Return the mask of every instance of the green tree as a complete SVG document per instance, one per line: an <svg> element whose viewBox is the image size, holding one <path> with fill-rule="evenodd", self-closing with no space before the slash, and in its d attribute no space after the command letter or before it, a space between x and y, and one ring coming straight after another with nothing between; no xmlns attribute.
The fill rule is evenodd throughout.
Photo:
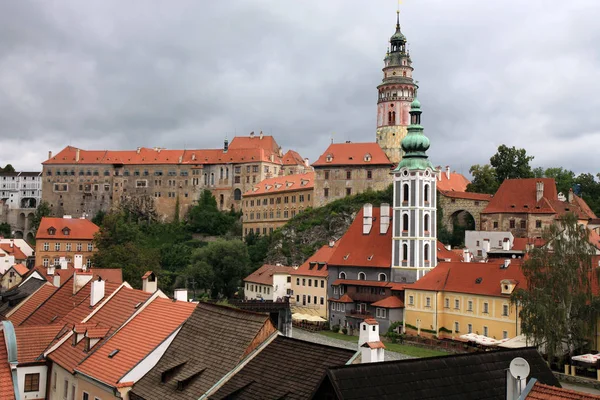
<svg viewBox="0 0 600 400"><path fill-rule="evenodd" d="M593 210L595 214L600 215L600 184L595 178L593 174L587 173L583 173L574 178L574 184L577 185L580 192L581 197L585 200L589 207ZM600 173L596 176L600 179Z"/></svg>
<svg viewBox="0 0 600 400"><path fill-rule="evenodd" d="M592 257L596 252L589 240L589 231L584 227L577 224L577 216L568 214L560 221L553 224L543 232L543 238L547 245L535 248L529 254L529 259L523 263L523 270L527 283L527 289L519 289L512 294L512 302L522 306L520 314L523 333L534 341L534 345L543 345L549 360L562 359L566 348L571 355L577 349L582 347L591 336L596 323L593 317L591 281L595 272L592 263Z"/></svg>
<svg viewBox="0 0 600 400"><path fill-rule="evenodd" d="M91 221L98 226L102 226L105 215L106 217L106 212L102 210L101 210L96 213L96 214L92 219Z"/></svg>
<svg viewBox="0 0 600 400"><path fill-rule="evenodd" d="M16 172L14 168L11 164L5 164L7 165L3 168L0 167L0 173L12 173Z"/></svg>
<svg viewBox="0 0 600 400"><path fill-rule="evenodd" d="M35 232L36 232L40 224L42 219L51 215L51 210L49 204L45 201L42 200L39 204L34 215L32 219L32 223L31 230Z"/></svg>
<svg viewBox="0 0 600 400"><path fill-rule="evenodd" d="M231 231L234 227L237 219L239 219L239 214L232 212L223 212L218 209L216 200L209 190L204 190L201 194L197 204L191 208L188 214L188 225L192 232L215 236L224 235Z"/></svg>
<svg viewBox="0 0 600 400"><path fill-rule="evenodd" d="M574 185L575 175L572 171L564 169L561 167L554 168L547 168L544 172L544 178L552 178L555 180L558 192L562 192L565 196Z"/></svg>
<svg viewBox="0 0 600 400"><path fill-rule="evenodd" d="M498 148L497 153L490 158L490 164L495 170L498 183L501 184L506 179L529 178L533 176L533 172L530 165L530 161L535 157L531 156L528 156L525 149L518 149L513 146L509 148L505 145L500 145Z"/></svg>
<svg viewBox="0 0 600 400"><path fill-rule="evenodd" d="M488 164L482 165L477 164L472 166L469 171L473 177L472 182L467 185L466 191L469 192L493 194L497 191L499 184L496 175L496 170Z"/></svg>
<svg viewBox="0 0 600 400"><path fill-rule="evenodd" d="M12 236L12 232L10 224L6 223L1 223L0 226L0 237L7 238L11 238Z"/></svg>
<svg viewBox="0 0 600 400"><path fill-rule="evenodd" d="M192 253L190 267L188 272L191 276L195 276L200 284L210 291L212 297L216 298L220 296L231 298L242 284L242 280L249 272L249 267L250 261L246 245L241 240L226 240L220 239L216 241L211 242L205 247L196 250Z"/></svg>

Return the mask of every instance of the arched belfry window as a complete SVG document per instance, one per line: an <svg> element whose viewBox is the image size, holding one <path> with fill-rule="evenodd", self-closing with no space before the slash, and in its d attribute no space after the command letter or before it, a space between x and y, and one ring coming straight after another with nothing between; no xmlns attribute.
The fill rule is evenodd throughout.
<svg viewBox="0 0 600 400"><path fill-rule="evenodd" d="M409 186L408 184L404 184L403 187L403 202L408 202L409 200Z"/></svg>
<svg viewBox="0 0 600 400"><path fill-rule="evenodd" d="M429 251L430 247L429 244L425 244L424 247L424 259L425 261L429 261Z"/></svg>
<svg viewBox="0 0 600 400"><path fill-rule="evenodd" d="M403 247L403 251L402 258L404 260L408 260L408 244L404 243L402 247Z"/></svg>
<svg viewBox="0 0 600 400"><path fill-rule="evenodd" d="M428 214L427 213L424 217L424 231L429 231L429 225L430 219Z"/></svg>
<svg viewBox="0 0 600 400"><path fill-rule="evenodd" d="M424 200L427 204L430 201L429 196L429 185L426 184L424 187Z"/></svg>
<svg viewBox="0 0 600 400"><path fill-rule="evenodd" d="M359 272L358 276L358 280L366 280L366 274L363 272Z"/></svg>
<svg viewBox="0 0 600 400"><path fill-rule="evenodd" d="M408 214L403 214L403 219L402 230L404 231L408 231L409 225L409 218Z"/></svg>

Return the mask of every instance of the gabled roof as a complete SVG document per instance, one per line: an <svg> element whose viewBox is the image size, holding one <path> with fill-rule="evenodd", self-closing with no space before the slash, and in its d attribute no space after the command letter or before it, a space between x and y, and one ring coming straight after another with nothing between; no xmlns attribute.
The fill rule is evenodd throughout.
<svg viewBox="0 0 600 400"><path fill-rule="evenodd" d="M0 393L2 394L2 398L6 400L15 400L14 389L11 369L10 365L8 361L8 353L7 349L4 335L4 331L0 330Z"/></svg>
<svg viewBox="0 0 600 400"><path fill-rule="evenodd" d="M315 167L340 166L347 166L358 165L367 166L371 165L378 166L391 166L393 165L388 158L385 153L378 144L369 142L370 143L332 143L313 165Z"/></svg>
<svg viewBox="0 0 600 400"><path fill-rule="evenodd" d="M371 304L372 307L389 308L389 309L404 308L404 304L403 302L399 297L395 296L390 296Z"/></svg>
<svg viewBox="0 0 600 400"><path fill-rule="evenodd" d="M23 364L36 362L37 360L54 340L57 338L63 327L62 325L47 325L45 326L15 327L15 331L17 340L17 354L19 364Z"/></svg>
<svg viewBox="0 0 600 400"><path fill-rule="evenodd" d="M18 308L11 313L7 318L12 322L14 326L19 326L29 315L52 295L57 289L56 287L49 283L46 283L29 297L19 304Z"/></svg>
<svg viewBox="0 0 600 400"><path fill-rule="evenodd" d="M289 274L293 275L328 277L328 270L327 266L330 258L338 246L339 240L333 242L333 247L328 244L324 245L318 250L302 264L297 269L293 269Z"/></svg>
<svg viewBox="0 0 600 400"><path fill-rule="evenodd" d="M504 262L471 263L459 262L440 262L437 267L433 269L422 278L410 285L406 285L406 289L415 290L438 291L508 297L510 295L503 295L501 292L501 280L514 280L517 284L517 288L527 289L527 284L526 279L523 274L520 264L517 260L512 260L508 268L502 268Z"/></svg>
<svg viewBox="0 0 600 400"><path fill-rule="evenodd" d="M385 234L380 233L380 207L373 207L372 212L372 227L369 234L363 234L363 224L364 206L357 214L354 220L346 232L339 241L338 247L329 260L329 265L336 266L371 267L387 268L391 268L392 244L392 233L393 227L390 208L390 224Z"/></svg>
<svg viewBox="0 0 600 400"><path fill-rule="evenodd" d="M233 376L215 393L209 396L213 400L228 399L245 399L252 400L275 399L297 400L309 398L325 374L327 368L346 364L354 355L355 351L328 346L290 338L283 336L279 336L270 343L264 349L238 372Z"/></svg>
<svg viewBox="0 0 600 400"><path fill-rule="evenodd" d="M9 255L15 256L15 260L25 260L27 259L27 255L17 246L13 244L12 248L10 243L0 243L0 249Z"/></svg>
<svg viewBox="0 0 600 400"><path fill-rule="evenodd" d="M263 180L256 184L254 184L252 189L243 194L244 197L249 197L270 194L290 192L305 190L310 190L314 188L314 179L315 175L313 171L308 173L279 176Z"/></svg>
<svg viewBox="0 0 600 400"><path fill-rule="evenodd" d="M83 317L74 325L78 333L82 333L86 332L86 337L95 337L101 339L106 337L124 323L151 296L151 294L124 286L121 286L118 290L112 297L95 312L91 318L87 318L93 310L88 307L87 312L84 317L87 321L82 325ZM78 364L89 354L85 352L85 340L81 340L78 344L74 346L71 340L67 340L50 354L48 358L55 362L68 371L72 373ZM69 323L69 328L73 327L73 323Z"/></svg>
<svg viewBox="0 0 600 400"><path fill-rule="evenodd" d="M460 191L450 191L438 190L442 195L450 198L454 198L471 200L482 201L490 201L494 195L486 194L476 193Z"/></svg>
<svg viewBox="0 0 600 400"><path fill-rule="evenodd" d="M16 264L10 268L8 270L13 269L16 273L22 277L26 275L29 271L29 270L25 265L21 264Z"/></svg>
<svg viewBox="0 0 600 400"><path fill-rule="evenodd" d="M115 388L120 379L162 342L186 320L195 308L195 304L157 297L125 325L98 348L86 359L77 366L75 370Z"/></svg>
<svg viewBox="0 0 600 400"><path fill-rule="evenodd" d="M284 155L282 159L283 165L296 165L305 166L305 164L304 160L300 154L293 150L288 150L288 152Z"/></svg>
<svg viewBox="0 0 600 400"><path fill-rule="evenodd" d="M337 303L352 303L355 301L346 293L343 295L338 299L330 298L329 301Z"/></svg>
<svg viewBox="0 0 600 400"><path fill-rule="evenodd" d="M438 240L437 243L437 257L438 261L450 261L459 262L463 261L463 256L452 250L448 250L443 243Z"/></svg>
<svg viewBox="0 0 600 400"><path fill-rule="evenodd" d="M99 227L92 222L86 219L72 218L62 218L44 217L40 223L36 236L36 240L46 239L53 240L93 240L95 234L99 231ZM55 231L55 235L50 235L49 231L52 227ZM70 233L66 236L64 232L67 227Z"/></svg>
<svg viewBox="0 0 600 400"><path fill-rule="evenodd" d="M288 266L278 265L264 264L259 268L243 280L246 282L256 283L264 285L273 285L273 275L277 273L290 274L293 268Z"/></svg>
<svg viewBox="0 0 600 400"><path fill-rule="evenodd" d="M531 370L530 376L545 384L559 386L557 379L534 347L525 349L505 350L395 361L347 365L329 368L327 376L316 392L316 398L323 398L327 394L332 394L334 399L365 399L380 400L397 399L400 393L401 398L427 400L505 400L506 384L506 371L514 357L521 357L528 361Z"/></svg>
<svg viewBox="0 0 600 400"><path fill-rule="evenodd" d="M0 292L0 316L6 316L20 304L28 299L28 297L37 292L43 285L50 285L44 280L32 278L4 292Z"/></svg>
<svg viewBox="0 0 600 400"><path fill-rule="evenodd" d="M276 330L267 315L205 303L199 303L196 309L185 323L158 363L141 379L134 385L132 393L145 400L180 399L197 399L228 373L246 356L254 350ZM178 381L186 384L182 390L178 390Z"/></svg>
<svg viewBox="0 0 600 400"><path fill-rule="evenodd" d="M241 149L239 150L254 149L260 149L277 154L279 151L280 147L275 140L273 136L267 135L262 135L262 131L261 134L257 135L252 134L248 136L235 136L229 144L229 150L234 150Z"/></svg>
<svg viewBox="0 0 600 400"><path fill-rule="evenodd" d="M54 275L58 275L60 279L61 284L78 271L83 271L80 269L75 269L71 263L66 269L55 268L53 275L47 274L47 267L39 266L34 267L31 271L35 270L49 282L54 282ZM122 274L122 268L92 268L86 270L92 272L95 278L100 277L104 280L114 283L123 283Z"/></svg>
<svg viewBox="0 0 600 400"><path fill-rule="evenodd" d="M596 400L600 399L600 395L590 394L576 391L543 384L538 381L536 381L531 389L524 399L529 400Z"/></svg>
<svg viewBox="0 0 600 400"><path fill-rule="evenodd" d="M448 191L453 192L465 192L467 187L470 182L465 176L459 173L455 172L450 172L448 179L447 171L440 167L435 168L440 171L438 177L436 184L437 189L444 192Z"/></svg>

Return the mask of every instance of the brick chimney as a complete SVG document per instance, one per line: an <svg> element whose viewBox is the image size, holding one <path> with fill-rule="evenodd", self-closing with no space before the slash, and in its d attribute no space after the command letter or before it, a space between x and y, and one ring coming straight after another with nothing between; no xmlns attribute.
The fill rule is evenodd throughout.
<svg viewBox="0 0 600 400"><path fill-rule="evenodd" d="M380 234L386 234L389 228L390 224L390 205L387 203L382 203L380 206Z"/></svg>
<svg viewBox="0 0 600 400"><path fill-rule="evenodd" d="M544 185L543 181L540 181L536 182L536 202L538 202L543 198L544 192Z"/></svg>
<svg viewBox="0 0 600 400"><path fill-rule="evenodd" d="M371 230L373 222L372 211L372 204L368 203L366 203L363 207L363 234L369 234Z"/></svg>
<svg viewBox="0 0 600 400"><path fill-rule="evenodd" d="M567 200L569 203L573 203L574 199L574 193L572 188L570 188L568 193Z"/></svg>

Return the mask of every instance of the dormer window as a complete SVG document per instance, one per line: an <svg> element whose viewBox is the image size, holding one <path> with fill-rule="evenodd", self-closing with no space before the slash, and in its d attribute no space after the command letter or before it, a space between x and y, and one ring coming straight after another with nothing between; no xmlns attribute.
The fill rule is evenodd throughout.
<svg viewBox="0 0 600 400"><path fill-rule="evenodd" d="M506 279L500 282L501 286L501 293L505 295L511 295L515 287L516 286L515 281Z"/></svg>
<svg viewBox="0 0 600 400"><path fill-rule="evenodd" d="M370 162L372 158L370 154L368 152L366 155L365 153L364 160L366 162Z"/></svg>
<svg viewBox="0 0 600 400"><path fill-rule="evenodd" d="M56 229L54 227L50 227L48 230L48 234L53 236L54 235L56 234Z"/></svg>
<svg viewBox="0 0 600 400"><path fill-rule="evenodd" d="M326 162L330 163L330 161L331 163L333 159L333 155L331 154L327 154L326 158Z"/></svg>
<svg viewBox="0 0 600 400"><path fill-rule="evenodd" d="M62 230L63 235L67 236L70 235L70 229L66 227Z"/></svg>

